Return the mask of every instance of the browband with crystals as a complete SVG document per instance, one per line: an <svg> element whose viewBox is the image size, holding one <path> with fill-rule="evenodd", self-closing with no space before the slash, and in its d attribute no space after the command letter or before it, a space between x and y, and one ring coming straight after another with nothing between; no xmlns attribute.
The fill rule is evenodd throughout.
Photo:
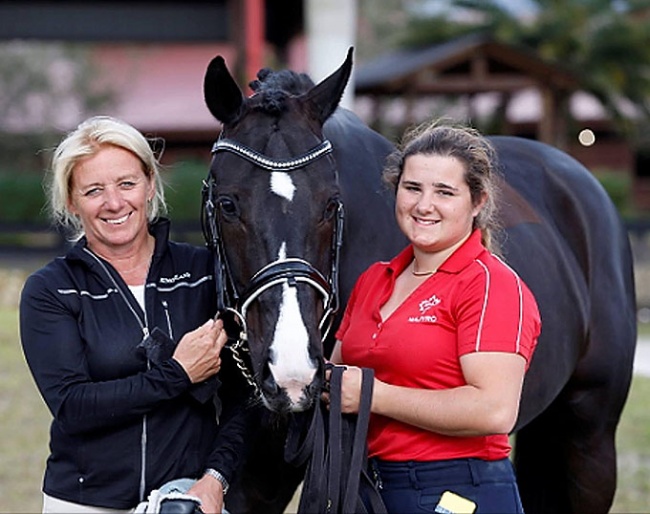
<svg viewBox="0 0 650 514"><path fill-rule="evenodd" d="M321 143L304 154L298 157L289 159L274 159L266 156L244 145L228 139L218 139L214 144L212 148L212 155L219 151L226 151L231 152L263 168L273 171L286 171L298 169L332 151L332 146L329 140L325 140Z"/></svg>

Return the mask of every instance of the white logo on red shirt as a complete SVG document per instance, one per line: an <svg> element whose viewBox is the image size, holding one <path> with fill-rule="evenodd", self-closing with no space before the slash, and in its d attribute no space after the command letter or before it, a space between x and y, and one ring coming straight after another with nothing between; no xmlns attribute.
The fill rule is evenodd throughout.
<svg viewBox="0 0 650 514"><path fill-rule="evenodd" d="M411 323L433 323L437 322L437 317L433 315L429 315L427 316L411 316L408 318L408 322Z"/></svg>
<svg viewBox="0 0 650 514"><path fill-rule="evenodd" d="M437 305L442 301L434 294L434 295L429 298L422 301L419 305L420 313L423 314L427 312L428 310Z"/></svg>
<svg viewBox="0 0 650 514"><path fill-rule="evenodd" d="M442 301L435 295L431 296L431 297L420 302L419 305L420 316L408 316L408 322L413 323L437 323L437 316L429 314L430 315L423 315L432 308L439 304Z"/></svg>

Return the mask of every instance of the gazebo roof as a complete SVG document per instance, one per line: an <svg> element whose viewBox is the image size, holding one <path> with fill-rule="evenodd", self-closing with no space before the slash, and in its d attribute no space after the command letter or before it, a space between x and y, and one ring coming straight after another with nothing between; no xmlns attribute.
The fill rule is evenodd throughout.
<svg viewBox="0 0 650 514"><path fill-rule="evenodd" d="M395 51L359 65L355 72L355 91L357 95L404 95L465 94L492 91L514 92L533 86L545 86L555 90L579 90L579 79L571 72L541 59L532 52L494 41L486 35L472 34L438 45L420 49Z"/></svg>

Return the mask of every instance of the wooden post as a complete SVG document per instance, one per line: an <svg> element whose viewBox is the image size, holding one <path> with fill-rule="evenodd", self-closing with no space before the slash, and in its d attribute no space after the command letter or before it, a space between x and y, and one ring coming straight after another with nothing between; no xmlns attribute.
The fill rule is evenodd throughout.
<svg viewBox="0 0 650 514"><path fill-rule="evenodd" d="M344 62L349 46L354 46L356 38L356 15L357 11L356 0L305 0L306 13L306 26L308 37L308 73L314 81L318 82L337 69ZM353 78L352 76L341 100L341 106L352 109L354 97Z"/></svg>
<svg viewBox="0 0 650 514"><path fill-rule="evenodd" d="M556 122L555 121L556 113L555 98L550 88L543 86L541 86L539 90L542 104L538 128L537 140L549 144L554 145L556 136L555 131Z"/></svg>
<svg viewBox="0 0 650 514"><path fill-rule="evenodd" d="M265 23L265 4L264 0L245 0L244 13L244 40L245 64L244 71L246 84L255 78L258 71L263 67L264 63Z"/></svg>

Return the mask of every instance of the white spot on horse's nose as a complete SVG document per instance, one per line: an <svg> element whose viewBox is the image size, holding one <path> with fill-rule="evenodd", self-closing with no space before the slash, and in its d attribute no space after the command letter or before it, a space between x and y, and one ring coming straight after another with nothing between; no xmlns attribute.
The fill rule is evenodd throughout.
<svg viewBox="0 0 650 514"><path fill-rule="evenodd" d="M279 311L279 316L270 350L272 358L270 369L277 384L285 390L291 401L295 404L300 402L304 394L304 389L311 384L315 375L316 367L309 355L309 339L307 329L302 318L297 297L297 289L285 283L282 287L282 299ZM286 258L286 244L282 243L277 259L281 260Z"/></svg>
<svg viewBox="0 0 650 514"><path fill-rule="evenodd" d="M277 260L279 261L284 260L287 258L286 247L286 242L282 242L282 243L278 252L278 255Z"/></svg>
<svg viewBox="0 0 650 514"><path fill-rule="evenodd" d="M288 201L292 201L296 188L289 174L285 172L272 172L271 174L270 183L271 189L275 194L288 200Z"/></svg>

